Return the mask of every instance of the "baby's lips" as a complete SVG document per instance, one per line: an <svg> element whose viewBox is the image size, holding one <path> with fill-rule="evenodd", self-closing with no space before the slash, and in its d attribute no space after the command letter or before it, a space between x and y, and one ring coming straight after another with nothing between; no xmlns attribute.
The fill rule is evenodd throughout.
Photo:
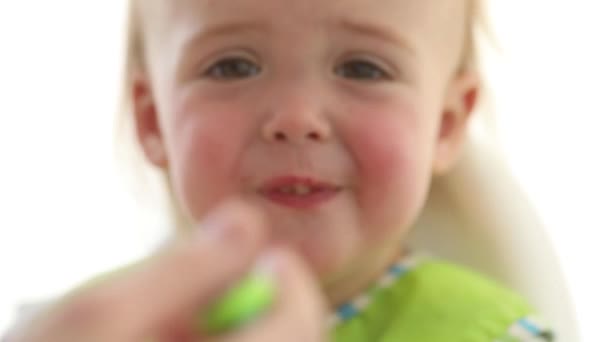
<svg viewBox="0 0 608 342"><path fill-rule="evenodd" d="M320 190L335 191L339 189L338 186L329 182L307 176L291 175L285 175L281 176L275 177L263 183L260 189L262 193L267 193L274 192L282 188L287 187L291 187L299 185L303 185L312 189Z"/></svg>

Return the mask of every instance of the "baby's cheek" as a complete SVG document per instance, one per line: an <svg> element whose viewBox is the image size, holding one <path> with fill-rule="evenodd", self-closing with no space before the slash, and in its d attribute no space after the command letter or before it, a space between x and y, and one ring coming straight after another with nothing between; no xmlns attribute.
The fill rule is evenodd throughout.
<svg viewBox="0 0 608 342"><path fill-rule="evenodd" d="M238 156L242 153L239 148L240 144L239 126L227 120L221 120L218 115L209 114L209 116L199 115L184 119L176 128L174 136L175 142L173 149L174 162L172 166L173 170L173 185L181 204L191 218L196 221L201 219L209 210L218 205L220 201L230 195L235 186L234 175L237 169Z"/></svg>
<svg viewBox="0 0 608 342"><path fill-rule="evenodd" d="M355 156L361 175L362 176L379 184L392 181L396 178L402 178L410 168L413 159L411 148L412 137L402 125L400 122L382 121L377 120L369 122L358 126L352 134L353 138L351 140L352 152Z"/></svg>
<svg viewBox="0 0 608 342"><path fill-rule="evenodd" d="M425 160L425 148L421 133L415 123L404 120L386 118L382 121L378 116L376 120L372 120L352 128L352 139L350 139L350 146L358 167L358 195L365 226L369 228L366 232L370 238L384 238L389 234L395 233L395 229L401 229L410 225L422 205L429 177L426 173Z"/></svg>

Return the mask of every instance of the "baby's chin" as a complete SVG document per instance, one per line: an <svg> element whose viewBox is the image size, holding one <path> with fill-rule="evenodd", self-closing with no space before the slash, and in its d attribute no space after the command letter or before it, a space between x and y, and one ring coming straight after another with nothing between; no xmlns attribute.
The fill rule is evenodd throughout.
<svg viewBox="0 0 608 342"><path fill-rule="evenodd" d="M333 240L331 236L324 238L321 236L308 236L299 234L296 236L284 235L286 234L277 235L273 234L269 242L270 246L278 246L290 248L294 252L305 262L321 283L326 283L342 272L347 265L355 258L355 251L349 244L347 239L342 239L337 241Z"/></svg>

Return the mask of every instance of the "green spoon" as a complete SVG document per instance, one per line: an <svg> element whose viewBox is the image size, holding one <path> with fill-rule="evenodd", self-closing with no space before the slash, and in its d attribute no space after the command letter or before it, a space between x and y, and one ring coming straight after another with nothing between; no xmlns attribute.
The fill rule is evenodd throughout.
<svg viewBox="0 0 608 342"><path fill-rule="evenodd" d="M235 329L249 322L257 317L270 307L274 298L275 290L274 284L268 275L254 273L248 276L240 283L229 291L208 309L200 314L197 320L197 328L207 333L218 334Z"/></svg>

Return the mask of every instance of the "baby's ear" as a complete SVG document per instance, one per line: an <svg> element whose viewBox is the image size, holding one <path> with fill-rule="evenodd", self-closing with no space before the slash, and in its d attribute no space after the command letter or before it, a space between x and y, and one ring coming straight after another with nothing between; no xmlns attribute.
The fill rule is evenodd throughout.
<svg viewBox="0 0 608 342"><path fill-rule="evenodd" d="M449 85L447 90L443 109L439 124L433 169L435 174L442 174L448 171L458 159L465 138L470 117L475 107L478 97L480 83L478 74L474 71L468 71L466 70L455 76Z"/></svg>
<svg viewBox="0 0 608 342"><path fill-rule="evenodd" d="M154 165L163 169L167 167L167 156L162 136L161 128L155 100L153 94L151 81L145 73L141 72L133 76L131 84L131 99L133 106L133 111L135 127L139 144L147 159Z"/></svg>

